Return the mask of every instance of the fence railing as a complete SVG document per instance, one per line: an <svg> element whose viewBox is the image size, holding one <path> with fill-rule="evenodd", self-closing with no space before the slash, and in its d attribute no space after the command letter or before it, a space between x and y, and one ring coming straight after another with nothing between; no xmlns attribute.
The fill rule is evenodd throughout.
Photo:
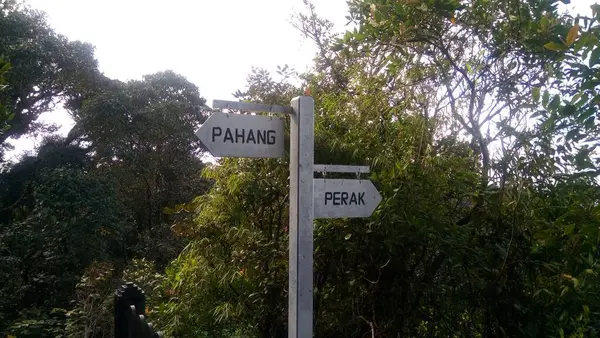
<svg viewBox="0 0 600 338"><path fill-rule="evenodd" d="M132 283L128 283L118 288L115 293L115 338L161 338L165 336L160 332L156 332L152 323L146 322L145 311L145 294L138 286Z"/></svg>

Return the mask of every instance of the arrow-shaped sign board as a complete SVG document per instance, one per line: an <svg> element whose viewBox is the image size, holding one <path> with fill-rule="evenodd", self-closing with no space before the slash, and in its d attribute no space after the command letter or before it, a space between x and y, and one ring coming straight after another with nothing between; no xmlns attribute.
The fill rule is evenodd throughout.
<svg viewBox="0 0 600 338"><path fill-rule="evenodd" d="M367 180L349 179L314 179L314 218L341 218L364 217L369 217L378 205L381 200L381 196L371 181Z"/></svg>
<svg viewBox="0 0 600 338"><path fill-rule="evenodd" d="M241 157L264 158L279 158L284 156L284 122L282 118L256 115L245 115L215 112L209 117L196 133L196 135L212 155L218 157Z"/></svg>

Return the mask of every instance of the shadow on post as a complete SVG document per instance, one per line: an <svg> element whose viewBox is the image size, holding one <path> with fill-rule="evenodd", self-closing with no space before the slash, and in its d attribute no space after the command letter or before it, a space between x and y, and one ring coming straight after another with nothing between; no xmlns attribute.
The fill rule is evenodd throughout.
<svg viewBox="0 0 600 338"><path fill-rule="evenodd" d="M145 311L145 294L138 286L132 283L128 283L118 288L115 293L115 338L161 338L165 336L160 332L155 332L152 323L146 322Z"/></svg>

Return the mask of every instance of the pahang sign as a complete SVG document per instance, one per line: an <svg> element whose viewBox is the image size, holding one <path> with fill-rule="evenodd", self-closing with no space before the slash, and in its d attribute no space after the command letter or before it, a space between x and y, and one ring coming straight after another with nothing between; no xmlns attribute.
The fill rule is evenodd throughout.
<svg viewBox="0 0 600 338"><path fill-rule="evenodd" d="M283 118L257 115L245 115L216 112L211 115L196 133L196 135L212 155L218 157L239 157L262 158L279 158L284 156L284 123Z"/></svg>
<svg viewBox="0 0 600 338"><path fill-rule="evenodd" d="M373 184L370 180L348 179L314 179L314 218L344 218L369 217L377 207L381 200L381 196Z"/></svg>

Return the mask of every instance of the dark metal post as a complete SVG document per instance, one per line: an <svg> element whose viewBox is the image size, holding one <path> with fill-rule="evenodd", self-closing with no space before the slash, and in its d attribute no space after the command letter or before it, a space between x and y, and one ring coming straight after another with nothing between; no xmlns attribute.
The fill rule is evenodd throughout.
<svg viewBox="0 0 600 338"><path fill-rule="evenodd" d="M115 294L115 338L129 338L130 327L128 326L133 324L131 318L131 305L135 306L136 311L136 315L143 315L145 310L145 296L143 291L136 285L130 282L118 288Z"/></svg>

